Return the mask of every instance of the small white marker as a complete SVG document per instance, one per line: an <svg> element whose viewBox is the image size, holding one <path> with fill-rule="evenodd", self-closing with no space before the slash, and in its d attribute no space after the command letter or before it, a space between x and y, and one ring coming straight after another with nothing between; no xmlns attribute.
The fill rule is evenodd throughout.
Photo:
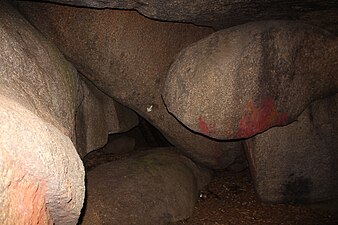
<svg viewBox="0 0 338 225"><path fill-rule="evenodd" d="M151 106L147 107L147 112L151 112L153 107L153 105L149 105Z"/></svg>

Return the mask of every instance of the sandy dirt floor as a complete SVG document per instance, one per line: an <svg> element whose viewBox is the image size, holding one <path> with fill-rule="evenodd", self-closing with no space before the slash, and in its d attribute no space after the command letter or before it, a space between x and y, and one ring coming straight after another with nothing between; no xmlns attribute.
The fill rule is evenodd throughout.
<svg viewBox="0 0 338 225"><path fill-rule="evenodd" d="M261 203L255 194L249 171L245 171L238 173L223 171L216 172L216 176L207 187L202 199L199 200L195 207L194 213L190 219L175 223L179 225L183 224L188 225L217 225L221 224L228 225L278 225L331 225L338 224L338 202L327 203L320 205L303 206L276 204Z"/></svg>

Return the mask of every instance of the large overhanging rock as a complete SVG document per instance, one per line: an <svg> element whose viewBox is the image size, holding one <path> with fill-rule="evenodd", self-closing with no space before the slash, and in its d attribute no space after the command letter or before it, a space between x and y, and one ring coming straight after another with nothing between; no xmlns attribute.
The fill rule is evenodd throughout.
<svg viewBox="0 0 338 225"><path fill-rule="evenodd" d="M83 204L84 194L84 169L81 161L70 139L51 124L44 121L25 108L21 105L7 98L0 95L0 197L0 224L54 224L76 224Z"/></svg>
<svg viewBox="0 0 338 225"><path fill-rule="evenodd" d="M211 29L203 28L185 24L165 23L147 19L136 12L128 11L104 10L97 10L71 7L42 3L36 3L20 2L20 9L33 24L37 27L57 45L80 72L92 81L97 87L123 104L133 109L159 129L173 144L181 149L190 157L213 168L223 168L229 165L240 154L241 142L219 142L194 133L187 129L168 113L161 97L161 93L168 70L176 55L181 49L211 33Z"/></svg>
<svg viewBox="0 0 338 225"><path fill-rule="evenodd" d="M172 21L185 22L209 26L219 29L241 24L252 21L260 20L283 19L303 19L309 22L318 24L338 31L338 26L330 27L336 23L332 18L337 18L338 6L336 0L331 0L327 1L319 0L292 1L288 0L263 0L259 1L255 0L223 0L219 1L201 0L177 0L173 1L163 0L75 0L47 0L47 1L65 4L96 8L107 8L134 9L147 17L167 21ZM321 17L315 17L319 13Z"/></svg>
<svg viewBox="0 0 338 225"><path fill-rule="evenodd" d="M264 131L274 126L285 125L295 120L311 101L338 91L338 65L338 39L330 33L312 26L288 21L271 21L251 23L231 28L217 32L183 50L172 65L167 78L163 95L168 109L174 115L184 124L193 130L217 139L230 139L247 138Z"/></svg>
<svg viewBox="0 0 338 225"><path fill-rule="evenodd" d="M74 138L75 114L76 104L77 76L77 72L52 43L44 38L35 28L3 0L0 9L0 93L20 103L43 119L51 123L69 137Z"/></svg>

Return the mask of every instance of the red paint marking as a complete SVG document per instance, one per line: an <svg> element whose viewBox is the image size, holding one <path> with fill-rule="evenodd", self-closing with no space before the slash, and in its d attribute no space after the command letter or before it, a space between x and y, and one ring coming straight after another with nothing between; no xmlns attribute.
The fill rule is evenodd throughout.
<svg viewBox="0 0 338 225"><path fill-rule="evenodd" d="M11 225L11 221L16 221L12 224L44 224L49 225L53 224L53 223L46 205L45 197L46 195L46 185L44 181L39 181L35 178L30 176L17 165L17 163L11 163L12 164L8 164L10 169L12 169L13 173L11 178L11 182L7 188L7 200L9 204L8 208L9 212L16 212L14 213L10 213L7 219Z"/></svg>
<svg viewBox="0 0 338 225"><path fill-rule="evenodd" d="M273 126L280 125L284 124L288 119L287 113L281 113L277 112L274 102L270 97L262 102L261 106L256 107L250 100L247 104L247 108L246 111L243 115L239 123L239 129L237 133L237 138L245 138L250 137L256 134L264 131L268 129Z"/></svg>
<svg viewBox="0 0 338 225"><path fill-rule="evenodd" d="M204 134L208 134L209 133L209 129L207 124L202 117L199 117L199 121L198 124L199 122L199 127L200 131Z"/></svg>

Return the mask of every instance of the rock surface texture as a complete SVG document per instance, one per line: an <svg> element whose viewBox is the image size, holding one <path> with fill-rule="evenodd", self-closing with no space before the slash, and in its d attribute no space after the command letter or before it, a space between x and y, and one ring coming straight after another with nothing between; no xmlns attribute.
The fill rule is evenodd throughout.
<svg viewBox="0 0 338 225"><path fill-rule="evenodd" d="M320 0L307 0L299 1L277 0L264 0L257 1L249 0L229 0L213 1L212 4L207 0L193 0L195 1L185 0L168 1L160 0L97 0L47 0L47 1L65 4L98 8L134 9L149 18L157 19L167 21L174 21L192 23L199 25L203 25L210 26L216 29L221 29L253 21L262 20L287 19L289 20L300 19L309 23L320 25L338 33L337 19L338 11L338 6L336 0L330 0L326 1Z"/></svg>
<svg viewBox="0 0 338 225"><path fill-rule="evenodd" d="M75 119L77 72L65 59L55 46L48 41L15 10L5 1L1 1L0 14L0 151L0 224L8 225L21 224L76 224L82 207L84 196L84 168L71 140L75 138Z"/></svg>
<svg viewBox="0 0 338 225"><path fill-rule="evenodd" d="M187 218L191 215L195 203L198 197L198 190L200 189L210 181L210 171L197 167L192 161L185 157L176 153L174 148L160 148L139 153L131 158L112 162L98 166L87 174L87 181L88 195L82 225L88 224L92 225L111 224L124 224L155 225L166 224Z"/></svg>
<svg viewBox="0 0 338 225"><path fill-rule="evenodd" d="M105 145L109 134L128 130L138 124L138 114L143 118L135 137L111 137L101 154L122 159L99 166L88 173L88 199L82 224L165 224L190 217L196 201L197 193L210 179L210 171L199 166L191 160L213 169L226 168L241 172L246 166L242 145L244 141L257 192L262 200L274 202L311 202L338 197L337 105L338 81L338 6L335 0L322 1L318 0L293 1L285 0L188 1L138 0L72 0L18 1L0 1L0 178L0 224L76 224L82 207L84 195L84 167L74 147L74 142L81 157ZM132 150L147 143L151 146L165 146L170 145L150 124L157 128L176 148L164 148L138 153L127 159L122 157L133 155ZM201 28L191 24L159 22L172 21L209 26ZM14 3L24 17L11 7Z"/></svg>
<svg viewBox="0 0 338 225"><path fill-rule="evenodd" d="M262 200L276 203L289 202L298 203L320 201L330 199L334 199L338 197L338 126L337 118L338 114L338 93L334 96L313 102L299 117L296 122L284 127L279 127L273 128L246 141L248 156L257 193Z"/></svg>
<svg viewBox="0 0 338 225"><path fill-rule="evenodd" d="M81 161L70 139L52 125L44 121L19 104L2 96L0 96L0 183L0 224L10 225L19 224L54 224L76 224L83 204L84 194L84 169Z"/></svg>
<svg viewBox="0 0 338 225"><path fill-rule="evenodd" d="M173 114L185 125L195 131L214 138L227 139L247 138L275 126L288 124L296 119L299 115L313 100L327 96L338 91L338 65L338 38L326 31L309 25L287 21L271 21L250 23L217 32L193 44L181 52L171 66L165 85L163 97L169 111Z"/></svg>
<svg viewBox="0 0 338 225"><path fill-rule="evenodd" d="M108 141L106 145L103 148L102 152L109 154L124 153L131 152L135 150L135 144L136 142L134 138L126 136L120 136L122 137L112 135L108 137Z"/></svg>
<svg viewBox="0 0 338 225"><path fill-rule="evenodd" d="M79 81L78 101L79 105L77 108L76 117L77 150L82 157L91 151L103 147L107 142L108 138L108 134L125 132L136 126L138 123L138 118L137 114L117 102L102 92L89 81L84 78Z"/></svg>
<svg viewBox="0 0 338 225"><path fill-rule="evenodd" d="M203 28L190 25L158 22L147 19L135 12L128 11L98 10L69 7L50 4L20 2L20 9L33 24L37 27L57 45L78 70L108 95L113 97L118 101L134 110L161 131L171 143L180 148L187 155L197 161L214 168L226 168L241 152L241 142L218 142L194 133L187 129L168 113L161 97L161 93L168 70L176 55L181 49L211 33L211 29Z"/></svg>
<svg viewBox="0 0 338 225"><path fill-rule="evenodd" d="M65 134L73 139L74 135L76 101L77 79L77 72L52 43L46 39L27 21L4 1L2 1L0 11L0 37L1 41L0 46L0 94L8 97L20 103L43 119L52 124Z"/></svg>

